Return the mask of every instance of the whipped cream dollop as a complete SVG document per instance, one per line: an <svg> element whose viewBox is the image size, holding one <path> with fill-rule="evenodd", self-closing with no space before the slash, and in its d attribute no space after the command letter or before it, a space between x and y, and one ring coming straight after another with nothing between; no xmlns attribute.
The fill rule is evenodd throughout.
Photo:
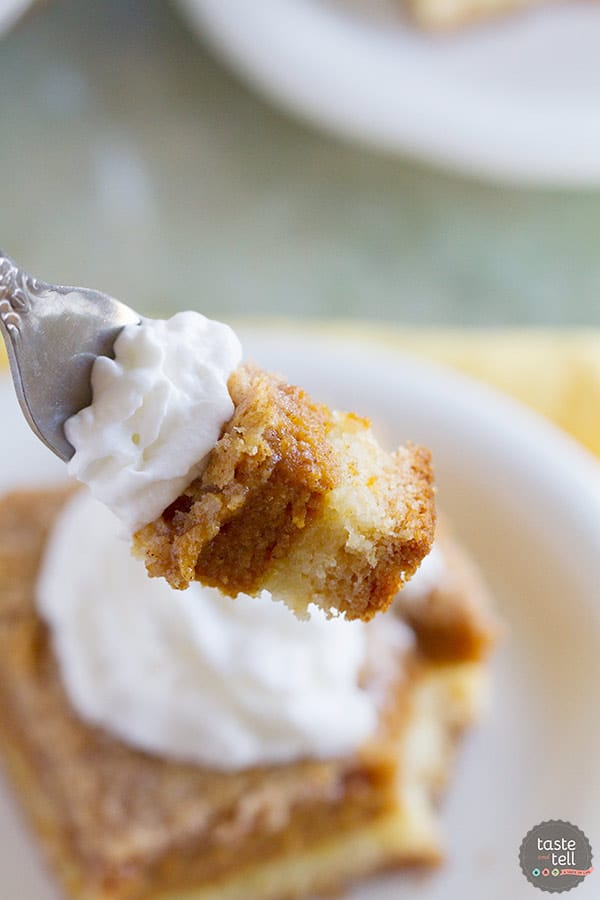
<svg viewBox="0 0 600 900"><path fill-rule="evenodd" d="M105 728L134 747L171 758L229 770L308 757L324 758L353 751L373 733L378 719L378 699L359 682L367 658L368 628L364 623L327 618L317 609L308 621L298 621L285 605L263 597L252 598L241 595L234 600L195 583L186 591L174 591L161 579L148 579L142 566L131 557L126 540L119 538L119 523L108 509L82 489L64 508L50 537L37 584L37 608L49 624L66 691L76 711L86 721ZM397 640L401 624L390 622L393 627L380 630Z"/></svg>
<svg viewBox="0 0 600 900"><path fill-rule="evenodd" d="M114 344L114 359L98 356L92 370L92 404L66 421L65 435L76 451L68 465L69 472L90 487L93 494L114 512L131 532L153 520L201 473L208 455L219 438L222 427L233 415L233 405L227 387L228 378L241 362L241 346L232 328L192 311L178 313L168 320L142 319L141 324L126 324Z"/></svg>

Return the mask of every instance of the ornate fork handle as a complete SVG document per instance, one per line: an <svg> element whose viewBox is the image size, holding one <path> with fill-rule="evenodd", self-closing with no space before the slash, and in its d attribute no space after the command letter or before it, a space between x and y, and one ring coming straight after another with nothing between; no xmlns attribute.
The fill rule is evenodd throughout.
<svg viewBox="0 0 600 900"><path fill-rule="evenodd" d="M33 303L48 286L43 282L31 276L17 265L0 250L0 319L8 331L20 330L22 316L29 312Z"/></svg>
<svg viewBox="0 0 600 900"><path fill-rule="evenodd" d="M83 288L49 284L28 274L0 250L0 330L5 340L16 394L26 419L39 438L65 461L71 458L73 449L64 435L64 421L91 402L91 370L97 355L111 356L115 339L125 324L140 322L140 316L122 303L103 293Z"/></svg>

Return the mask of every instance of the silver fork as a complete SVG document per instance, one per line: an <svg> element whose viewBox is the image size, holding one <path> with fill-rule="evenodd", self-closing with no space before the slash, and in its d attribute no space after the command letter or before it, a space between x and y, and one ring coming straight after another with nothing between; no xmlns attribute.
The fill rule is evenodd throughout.
<svg viewBox="0 0 600 900"><path fill-rule="evenodd" d="M124 304L101 292L78 287L51 285L29 275L0 250L0 328L6 344L14 386L23 414L36 435L56 454L67 462L75 451L64 435L64 422L91 402L91 368L98 355L113 356L114 343L124 324L141 322L140 315Z"/></svg>

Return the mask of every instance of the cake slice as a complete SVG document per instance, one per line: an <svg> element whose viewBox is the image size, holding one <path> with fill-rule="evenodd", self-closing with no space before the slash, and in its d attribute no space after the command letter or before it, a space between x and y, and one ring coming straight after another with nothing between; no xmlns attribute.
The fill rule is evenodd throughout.
<svg viewBox="0 0 600 900"><path fill-rule="evenodd" d="M344 613L348 619L370 619L376 612L387 608L402 583L409 579L431 547L434 528L434 492L429 450L409 445L390 454L379 446L367 420L314 403L303 390L255 367L242 365L231 377L228 385L236 410L209 457L203 473L156 519L134 535L134 552L144 559L150 576L163 576L176 589L185 589L193 579L218 588L227 595L254 594L265 588L286 602L300 617L306 615L308 602Z"/></svg>
<svg viewBox="0 0 600 900"><path fill-rule="evenodd" d="M38 569L52 525L69 492L58 490L15 493L0 502L0 755L34 826L46 856L67 894L81 900L274 900L301 898L339 889L347 883L381 869L438 863L444 857L435 804L450 775L454 748L461 731L479 715L485 688L485 652L492 635L485 616L480 615L485 592L473 573L464 581L463 558L443 550L454 607L462 605L475 636L468 651L447 617L444 660L419 636L426 632L428 597L421 597L421 616L412 651L403 649L397 670L384 684L378 731L356 754L322 761L308 759L228 773L171 761L132 749L111 735L80 720L69 704L47 629L36 612L34 594ZM378 618L369 628L374 666L364 672L365 683L372 684L379 659L378 628L388 629L388 623ZM381 694L381 682L371 685Z"/></svg>

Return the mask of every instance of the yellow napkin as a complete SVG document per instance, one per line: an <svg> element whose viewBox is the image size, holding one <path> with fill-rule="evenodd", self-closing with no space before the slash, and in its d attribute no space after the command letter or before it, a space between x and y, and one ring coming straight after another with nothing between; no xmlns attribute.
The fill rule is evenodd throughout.
<svg viewBox="0 0 600 900"><path fill-rule="evenodd" d="M399 326L369 324L360 322L336 322L301 324L294 322L294 329L330 334L336 340L348 338L364 340L445 364L484 381L509 394L546 416L600 457L600 331L493 331L404 329ZM281 322L281 328L290 329L290 323ZM0 364L6 360L2 349Z"/></svg>
<svg viewBox="0 0 600 900"><path fill-rule="evenodd" d="M337 338L351 337L371 341L405 353L429 359L449 366L481 380L514 397L551 420L600 457L600 331L588 330L526 330L502 331L405 329L397 326L347 322L314 326L321 332L330 333Z"/></svg>

